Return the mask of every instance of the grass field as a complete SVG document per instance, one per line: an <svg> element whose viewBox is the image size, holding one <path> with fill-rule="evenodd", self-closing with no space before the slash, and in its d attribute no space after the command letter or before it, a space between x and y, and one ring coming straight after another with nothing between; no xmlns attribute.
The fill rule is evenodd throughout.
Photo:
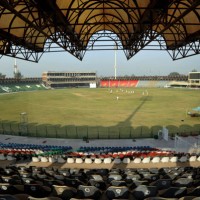
<svg viewBox="0 0 200 200"><path fill-rule="evenodd" d="M58 127L73 126L79 127L86 126L91 128L98 127L116 128L135 127L133 128L141 127L149 129L153 127L160 127L164 126L173 128L174 127L184 131L189 131L191 127L198 131L199 130L200 118L193 118L185 114L194 107L200 106L200 94L199 90L181 89L136 88L132 89L121 89L117 88L113 89L111 94L109 89L97 89L75 88L73 89L51 90L45 91L27 92L23 92L12 94L0 95L0 120L4 123L8 123L20 124L20 113L27 112L28 124L35 126L60 126ZM117 95L119 98L117 101Z"/></svg>

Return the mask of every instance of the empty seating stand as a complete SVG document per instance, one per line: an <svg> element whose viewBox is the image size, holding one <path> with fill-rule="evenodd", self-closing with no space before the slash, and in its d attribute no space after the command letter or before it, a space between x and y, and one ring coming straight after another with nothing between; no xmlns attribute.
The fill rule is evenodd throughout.
<svg viewBox="0 0 200 200"><path fill-rule="evenodd" d="M200 167L191 167L192 163L199 163L199 155L192 155L184 153L178 153L170 151L165 151L147 146L119 147L81 147L74 152L70 146L43 145L8 143L6 144L0 143L0 158L1 162L9 161L15 158L15 162L5 168L0 168L0 195L4 195L3 199L12 198L16 199L22 198L23 193L23 199L40 199L47 198L54 199L95 199L99 200L120 199L170 199L179 199L188 197L197 198L200 196ZM155 168L148 168L151 164ZM168 167L171 163L174 167ZM26 163L24 166L20 163ZM31 163L29 167L27 163ZM12 196L5 196L8 194Z"/></svg>
<svg viewBox="0 0 200 200"><path fill-rule="evenodd" d="M43 198L50 199L93 199L98 200L121 199L137 200L160 199L194 199L200 197L200 167L178 167L168 168L170 167L162 168L129 168L123 169L117 168L109 169L82 169L70 168L46 167L9 166L6 168L0 168L0 199L22 199L22 195L26 199L38 199L43 200ZM9 194L11 196L5 196Z"/></svg>

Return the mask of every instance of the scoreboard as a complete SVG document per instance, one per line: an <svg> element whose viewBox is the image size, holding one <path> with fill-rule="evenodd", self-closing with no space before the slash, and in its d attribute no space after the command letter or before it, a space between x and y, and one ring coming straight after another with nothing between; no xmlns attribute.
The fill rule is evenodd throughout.
<svg viewBox="0 0 200 200"><path fill-rule="evenodd" d="M198 80L199 79L200 81L200 72L190 72L189 75L189 79L194 79Z"/></svg>
<svg viewBox="0 0 200 200"><path fill-rule="evenodd" d="M200 88L200 72L190 72L188 78L189 83L190 87Z"/></svg>

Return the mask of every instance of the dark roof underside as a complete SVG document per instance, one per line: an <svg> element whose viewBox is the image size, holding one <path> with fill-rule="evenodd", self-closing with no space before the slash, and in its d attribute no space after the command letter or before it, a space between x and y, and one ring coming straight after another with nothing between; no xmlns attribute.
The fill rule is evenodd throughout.
<svg viewBox="0 0 200 200"><path fill-rule="evenodd" d="M116 48L124 51L125 55L129 59L141 50L167 50L174 60L186 57L200 53L200 0L0 0L0 54L37 62L44 52L50 52L67 51L79 59L82 60L86 51L93 50L112 50ZM151 41L158 41L152 45Z"/></svg>

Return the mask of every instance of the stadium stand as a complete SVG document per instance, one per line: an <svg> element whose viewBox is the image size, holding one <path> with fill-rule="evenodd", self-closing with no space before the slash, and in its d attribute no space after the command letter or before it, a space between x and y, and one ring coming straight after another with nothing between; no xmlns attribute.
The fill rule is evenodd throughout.
<svg viewBox="0 0 200 200"><path fill-rule="evenodd" d="M93 199L97 200L124 199L147 199L199 199L200 193L200 156L198 152L178 151L171 149L158 148L155 144L148 146L134 144L121 147L115 146L96 146L90 145L78 147L83 143L76 143L76 150L63 141L62 146L47 144L47 137L41 146L39 138L35 138L35 143L27 144L32 139L28 138L22 145L23 137L17 137L15 143L10 135L5 140L1 140L0 147L1 152L0 157L1 162L0 173L0 199L19 199L40 200L50 199L54 200L65 199ZM47 50L44 45L45 41L49 41L49 48L53 42L82 61L86 49L86 45L92 37L92 44L97 38L106 36L105 32L110 31L119 35L125 55L129 59L157 37L160 50L162 41L156 36L162 36L166 44L166 48L174 60L190 56L194 54L199 54L199 45L195 45L199 40L199 24L194 22L199 22L199 1L118 1L101 1L79 1L41 1L37 0L31 1L11 1L1 0L1 15L4 28L1 31L1 54L38 62L39 54ZM132 86L124 79L106 81L107 87L136 87L139 79L140 87L155 87L157 82L163 77L148 77L134 77ZM18 80L3 80L2 91L8 92L29 91L35 89L29 83L19 84ZM192 146L177 136L176 143L185 149ZM165 77L169 80L186 79L187 77ZM90 34L85 38L85 30ZM163 27L163 21L168 25ZM116 39L108 35L111 40ZM97 23L102 18L102 23Z"/></svg>
<svg viewBox="0 0 200 200"><path fill-rule="evenodd" d="M150 80L147 87L155 87L158 81L154 80L151 81Z"/></svg>
<svg viewBox="0 0 200 200"><path fill-rule="evenodd" d="M96 200L123 199L135 200L162 199L197 199L200 195L200 153L177 152L172 148L166 148L163 144L163 148L158 148L152 142L150 146L146 145L141 146L139 142L135 142L131 145L117 146L116 141L113 145L107 146L97 140L96 146L86 142L82 140L71 140L68 145L65 140L58 140L45 138L46 143L42 142L45 139L30 138L27 142L27 138L23 137L6 135L1 135L0 152L0 162L1 166L0 171L0 198L7 199L24 199L34 200L53 199L57 200L62 199L92 199ZM196 141L190 139L191 143Z"/></svg>
<svg viewBox="0 0 200 200"><path fill-rule="evenodd" d="M29 91L39 90L43 90L47 89L41 84L27 83L15 83L11 84L8 84L0 85L0 93L7 93L14 92Z"/></svg>
<svg viewBox="0 0 200 200"><path fill-rule="evenodd" d="M156 85L154 86L157 87L162 88L167 86L169 83L169 81L157 81Z"/></svg>
<svg viewBox="0 0 200 200"><path fill-rule="evenodd" d="M149 81L145 80L142 81L141 79L138 83L137 87L148 87L149 83Z"/></svg>
<svg viewBox="0 0 200 200"><path fill-rule="evenodd" d="M142 87L157 88L162 88L166 87L169 83L169 81L159 80L141 80L139 81L138 82L137 88L138 87Z"/></svg>
<svg viewBox="0 0 200 200"><path fill-rule="evenodd" d="M174 141L163 141L159 140L159 145L154 142L139 142L139 140L131 145L126 143L122 146L117 146L114 140L111 146L110 141L102 142L103 145L95 145L95 141L86 143L84 140L74 143L70 141L66 145L66 141L60 142L58 146L55 142L49 143L47 137L44 142L40 142L45 138L35 138L35 142L30 138L24 140L23 137L6 135L1 135L0 152L0 199L17 200L44 200L48 199L57 200L72 199L70 200L91 199L97 200L124 199L134 200L173 199L181 200L184 199L198 199L200 195L200 152L198 144L199 138L198 134L196 135L179 134ZM101 82L106 83L105 87L165 87L168 82L167 80L114 80ZM0 93L40 90L47 89L38 83L24 83L8 82L0 86ZM175 142L174 146L170 143Z"/></svg>
<svg viewBox="0 0 200 200"><path fill-rule="evenodd" d="M124 77L117 77L117 79L114 79L114 77L104 77L100 79L100 87L107 87L105 88L114 87L165 87L169 86L169 83L173 81L175 81L182 85L183 82L187 82L187 86L189 84L188 80L188 76L185 76L182 75L178 76L142 76Z"/></svg>
<svg viewBox="0 0 200 200"><path fill-rule="evenodd" d="M118 79L120 80L101 80L100 82L100 86L103 87L112 87L110 88L115 87L137 87L138 81L139 80L122 80Z"/></svg>

